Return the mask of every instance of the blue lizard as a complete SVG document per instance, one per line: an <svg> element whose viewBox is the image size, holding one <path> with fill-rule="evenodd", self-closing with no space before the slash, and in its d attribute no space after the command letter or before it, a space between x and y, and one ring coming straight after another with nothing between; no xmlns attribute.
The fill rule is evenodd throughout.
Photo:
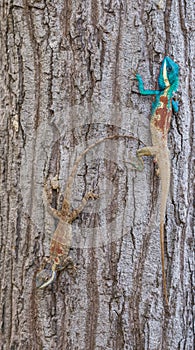
<svg viewBox="0 0 195 350"><path fill-rule="evenodd" d="M170 184L170 161L169 150L167 144L167 136L170 126L170 122L172 114L172 110L178 113L178 103L173 100L173 93L178 90L179 78L179 66L170 58L166 56L162 62L158 79L159 90L148 90L144 89L143 81L140 75L138 73L136 76L138 83L139 92L143 95L155 95L155 100L152 104L150 127L152 139L152 147L145 147L137 151L137 156L142 169L143 167L143 163L142 156L154 156L158 166L158 173L161 179L161 196L160 219L160 231L161 253L163 288L166 303L168 306L168 300L165 269L164 256L164 227L166 207Z"/></svg>

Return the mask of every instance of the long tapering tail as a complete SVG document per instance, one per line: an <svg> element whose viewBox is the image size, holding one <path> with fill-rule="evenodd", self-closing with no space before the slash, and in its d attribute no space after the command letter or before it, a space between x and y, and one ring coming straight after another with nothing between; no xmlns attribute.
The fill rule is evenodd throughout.
<svg viewBox="0 0 195 350"><path fill-rule="evenodd" d="M165 270L165 262L164 255L165 257L164 250L164 221L162 222L160 222L160 236L161 252L161 258L162 272L163 288L164 295L165 299L167 305L169 305L167 291L166 275Z"/></svg>
<svg viewBox="0 0 195 350"><path fill-rule="evenodd" d="M64 195L64 202L65 200L68 204L70 202L72 187L75 175L76 175L77 169L79 164L81 160L90 150L98 145L103 142L107 140L112 140L122 138L134 139L135 140L143 143L143 142L134 136L130 135L119 135L117 134L115 135L104 137L100 139L86 148L77 158L75 162L71 172L68 179Z"/></svg>
<svg viewBox="0 0 195 350"><path fill-rule="evenodd" d="M161 157L158 162L160 172L161 182L161 198L160 219L160 236L161 254L162 274L163 286L163 290L166 303L168 305L167 285L166 281L165 264L165 260L164 255L165 257L164 242L164 232L165 216L166 212L167 200L169 192L170 184L170 168L169 151L167 150L162 153Z"/></svg>

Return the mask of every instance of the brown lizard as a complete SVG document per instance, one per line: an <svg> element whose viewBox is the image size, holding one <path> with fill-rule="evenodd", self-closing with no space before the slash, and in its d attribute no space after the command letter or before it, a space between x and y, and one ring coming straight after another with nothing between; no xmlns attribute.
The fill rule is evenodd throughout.
<svg viewBox="0 0 195 350"><path fill-rule="evenodd" d="M76 160L69 177L67 183L64 195L64 199L62 205L62 209L59 211L53 208L50 208L55 217L59 219L59 222L57 226L51 241L50 248L50 254L49 258L45 258L37 274L36 279L36 286L39 288L44 288L51 284L55 280L57 271L67 268L70 265L74 271L75 268L71 258L68 254L71 246L72 236L72 222L76 219L83 209L87 203L88 199L95 199L99 196L91 192L86 193L83 198L79 207L73 210L70 209L70 204L72 188L73 183L79 163L84 156L93 148L106 140L110 140L122 138L127 138L134 139L140 141L136 137L128 135L112 135L100 139L92 144L81 153Z"/></svg>

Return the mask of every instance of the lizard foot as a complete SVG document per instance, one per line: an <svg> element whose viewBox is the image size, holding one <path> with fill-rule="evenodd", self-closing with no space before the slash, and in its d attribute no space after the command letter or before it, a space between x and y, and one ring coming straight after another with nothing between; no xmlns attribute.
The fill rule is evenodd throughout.
<svg viewBox="0 0 195 350"><path fill-rule="evenodd" d="M69 274L70 275L75 278L76 276L77 270L76 266L73 261L71 257L69 256L64 260L63 265L60 269L60 267L58 267L58 270L66 269Z"/></svg>
<svg viewBox="0 0 195 350"><path fill-rule="evenodd" d="M84 197L86 200L91 199L98 199L99 197L99 195L94 193L95 192L89 191L90 192L86 193Z"/></svg>
<svg viewBox="0 0 195 350"><path fill-rule="evenodd" d="M142 171L144 167L144 165L142 159L143 158L137 157L136 158L132 158L132 161L128 162L124 162L129 164L131 165L133 170Z"/></svg>

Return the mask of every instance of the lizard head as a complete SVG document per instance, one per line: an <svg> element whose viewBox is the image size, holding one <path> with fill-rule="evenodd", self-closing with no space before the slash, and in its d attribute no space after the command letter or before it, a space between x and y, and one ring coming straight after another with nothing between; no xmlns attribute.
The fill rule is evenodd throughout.
<svg viewBox="0 0 195 350"><path fill-rule="evenodd" d="M46 287L52 283L56 278L56 264L51 262L47 262L42 270L41 270L37 273L36 280L36 287L42 289Z"/></svg>
<svg viewBox="0 0 195 350"><path fill-rule="evenodd" d="M172 88L172 92L177 90L179 81L179 67L172 59L167 56L163 59L158 80L160 90L163 90L171 86Z"/></svg>

